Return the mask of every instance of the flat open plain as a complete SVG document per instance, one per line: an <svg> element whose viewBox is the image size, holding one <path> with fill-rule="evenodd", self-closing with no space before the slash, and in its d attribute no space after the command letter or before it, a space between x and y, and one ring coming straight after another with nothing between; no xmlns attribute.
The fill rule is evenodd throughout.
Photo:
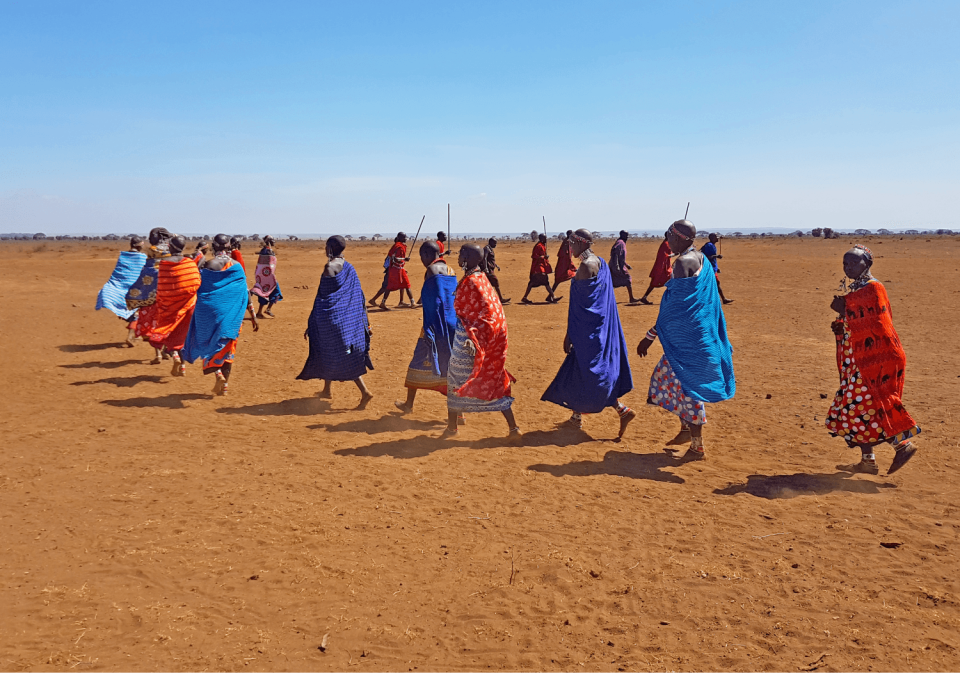
<svg viewBox="0 0 960 673"><path fill-rule="evenodd" d="M734 401L708 407L707 462L676 467L661 449L679 426L674 416L643 405L660 344L645 361L631 354L635 391L623 400L640 412L620 444L613 411L586 418L584 433L553 428L568 413L538 399L561 363L567 304L506 307L517 418L526 444L509 447L501 415L470 415L457 441L439 441L446 406L440 394L421 392L414 414L400 418L394 408L419 329L419 310L371 311L374 371L367 378L375 399L364 412L352 410L360 397L352 383L335 384L332 404L316 398L318 383L295 381L308 351L302 336L324 260L320 243L279 243L278 279L286 298L256 334L245 323L228 398L211 398L212 380L193 365L182 380L170 377L168 364L150 366L150 347L120 348L124 323L93 305L124 243L29 242L0 244L0 345L4 399L0 433L0 670L694 670L960 670L960 462L958 432L960 389L960 238L869 239L909 359L904 403L923 428L918 456L899 474L884 476L893 449L880 449L881 476L850 476L833 469L858 457L822 427L837 381L829 302L842 276L841 256L854 240L724 240L721 281L733 303L726 310L739 388ZM526 282L531 245L510 243L497 248L505 294L519 300ZM379 287L385 244L347 247L369 298ZM619 305L631 349L654 322L658 308ZM643 293L657 241L629 243L636 292ZM249 277L256 259L254 243L245 244ZM595 246L606 257L611 241Z"/></svg>

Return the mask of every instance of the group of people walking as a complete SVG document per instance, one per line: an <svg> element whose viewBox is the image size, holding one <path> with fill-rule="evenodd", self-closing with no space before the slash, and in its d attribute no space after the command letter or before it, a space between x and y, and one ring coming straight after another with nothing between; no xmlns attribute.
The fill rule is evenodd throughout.
<svg viewBox="0 0 960 673"><path fill-rule="evenodd" d="M564 426L582 430L585 416L611 409L618 415L617 436L621 439L637 413L620 400L633 389L627 342L616 306L615 287L629 287L631 303L645 302L653 286L666 286L656 321L637 344L638 356L646 357L653 342L659 339L664 349L647 386L647 402L679 417L678 435L667 444L679 463L705 458L703 427L707 421L706 404L732 399L737 388L723 307L726 303L718 282L716 239L697 251L695 225L680 219L668 228L644 297L633 298L623 231L613 247L610 265L594 252L594 236L585 229L566 232L552 285L544 235L534 247L531 276L523 302L533 287L547 287L548 301L557 302L556 285L571 281L568 315L563 347L566 357L541 398L572 412ZM166 351L173 361L173 375L183 376L186 362L202 359L204 372L216 374L215 394L225 394L244 313L249 313L255 332L262 313L254 313L249 297L257 296L267 313L280 298L272 240L266 236L258 261L256 286L248 292L238 242L220 234L187 256L183 238L159 228L151 231L146 255L138 238L132 240L97 301L128 322L131 336L141 336L156 349L158 363ZM399 233L384 264L384 284L369 304L382 297L381 309L392 290L405 291L408 306L421 305L423 322L405 378L406 400L394 402L400 414L412 413L419 390L444 394L448 412L445 438L457 435L467 413L498 412L503 415L511 441L522 437L513 412L513 376L506 368L508 329L497 274L495 238L484 247L463 244L456 256L462 279L447 262L446 238L441 231L436 240L422 243L417 252L425 272L420 298L415 305L405 264L408 260L405 235ZM878 473L874 447L891 442L896 453L888 472L899 470L917 451L910 439L921 431L901 403L906 358L892 324L890 305L882 285L869 273L874 259L867 249L859 245L844 256L844 271L853 282L848 293L833 300L841 385L827 419L828 430L862 451L860 462L837 467L852 472ZM361 410L373 397L362 377L373 367L367 305L357 272L344 256L347 241L335 235L324 244L327 259L304 335L310 352L298 379L324 381L319 397L330 398L332 381L352 381L361 393Z"/></svg>

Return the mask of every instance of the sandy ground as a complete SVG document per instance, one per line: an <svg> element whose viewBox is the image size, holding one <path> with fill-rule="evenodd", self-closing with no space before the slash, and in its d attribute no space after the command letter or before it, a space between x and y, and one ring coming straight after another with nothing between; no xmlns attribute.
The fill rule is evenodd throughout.
<svg viewBox="0 0 960 673"><path fill-rule="evenodd" d="M315 398L318 383L295 381L308 350L302 336L323 263L319 246L280 244L278 276L286 298L258 333L243 329L229 398L211 398L212 379L193 366L183 380L170 377L168 365L151 367L149 347L119 348L124 325L108 311L93 312L96 294L112 269L119 248L105 242L0 244L0 340L4 401L0 427L0 669L468 670L487 669L608 670L960 670L958 383L959 239L872 239L876 274L886 285L909 360L904 402L923 428L918 458L894 476L884 476L893 450L880 449L881 476L847 476L833 468L858 457L822 427L837 381L828 303L841 277L840 257L851 240L725 241L721 283L736 303L726 309L739 384L735 400L708 408L706 463L673 466L662 450L679 425L673 416L643 404L659 344L645 361L631 355L636 390L624 399L640 413L620 444L613 411L587 418L584 433L553 428L567 413L538 399L560 364L567 305L507 306L517 419L527 438L523 447L508 447L501 415L471 415L458 441L438 440L445 408L441 395L422 393L410 417L393 413L421 321L417 311L371 312L375 369L367 380L376 397L365 411L352 411L360 397L352 383L336 384L332 404ZM506 294L518 301L525 284L531 246L511 244L498 249ZM369 297L378 287L385 245L349 247ZM657 308L619 306L631 347L654 322ZM637 290L642 293L656 242L630 244Z"/></svg>

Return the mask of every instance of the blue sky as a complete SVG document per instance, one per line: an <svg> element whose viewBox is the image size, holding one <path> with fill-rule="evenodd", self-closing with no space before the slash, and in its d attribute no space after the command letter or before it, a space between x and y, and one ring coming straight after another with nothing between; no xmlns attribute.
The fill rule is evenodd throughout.
<svg viewBox="0 0 960 673"><path fill-rule="evenodd" d="M0 231L91 233L142 231L155 225L190 233L392 233L415 226L426 213L428 229L445 227L447 202L451 203L455 231L528 232L545 216L551 228L663 230L692 201L690 219L706 230L790 228L960 228L960 205L955 195L960 174L960 2L481 2L137 3L0 1Z"/></svg>

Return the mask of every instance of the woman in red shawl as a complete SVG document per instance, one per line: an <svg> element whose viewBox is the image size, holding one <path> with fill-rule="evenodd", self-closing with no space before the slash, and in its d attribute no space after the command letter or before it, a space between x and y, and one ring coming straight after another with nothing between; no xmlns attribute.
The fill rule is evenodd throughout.
<svg viewBox="0 0 960 673"><path fill-rule="evenodd" d="M241 240L237 237L232 237L230 240L230 255L232 259L238 262L245 271L245 265L241 250Z"/></svg>
<svg viewBox="0 0 960 673"><path fill-rule="evenodd" d="M457 326L448 367L447 387L448 425L443 437L452 437L458 435L458 415L465 413L500 411L507 422L511 439L520 439L520 434L512 410L511 384L516 379L504 368L508 344L506 323L502 306L495 291L481 268L483 253L479 246L467 244L459 250L459 263L466 273L456 288L454 307L457 317Z"/></svg>
<svg viewBox="0 0 960 673"><path fill-rule="evenodd" d="M387 310L386 302L391 292L395 290L400 290L401 298L398 306L407 306L414 307L410 281L404 263L409 260L406 245L407 237L405 233L399 232L385 262L386 270L385 287L381 288L383 298L380 304L380 309ZM403 301L405 291L409 301L409 305Z"/></svg>
<svg viewBox="0 0 960 673"><path fill-rule="evenodd" d="M528 298L530 291L535 287L546 287L548 294L547 302L556 304L559 300L554 295L549 278L549 274L553 271L549 259L546 249L546 235L540 234L532 252L532 262L530 274L530 279L525 293L520 302L527 304L533 303Z"/></svg>
<svg viewBox="0 0 960 673"><path fill-rule="evenodd" d="M647 298L654 288L664 287L671 276L671 264L670 259L672 252L666 239L663 240L657 252L656 258L652 269L649 275L651 279L650 283L642 298L640 298L639 303L650 305L652 303Z"/></svg>
<svg viewBox="0 0 960 673"><path fill-rule="evenodd" d="M861 448L862 457L859 463L836 466L842 471L878 474L878 468L873 447L887 442L895 447L895 455L887 474L897 472L916 452L916 447L908 439L920 433L920 429L904 408L901 399L903 389L906 358L901 343L892 323L891 307L884 286L871 275L872 253L864 246L858 245L844 255L843 264L845 275L853 280L847 295L835 297L830 307L840 315L831 325L837 341L837 360L841 384L826 419L826 426L832 435L843 437L851 447Z"/></svg>
<svg viewBox="0 0 960 673"><path fill-rule="evenodd" d="M577 268L573 262L570 239L573 233L572 230L568 230L561 244L558 254L557 266L554 272L554 283L551 290L555 293L557 288L561 283L569 281L577 274Z"/></svg>

